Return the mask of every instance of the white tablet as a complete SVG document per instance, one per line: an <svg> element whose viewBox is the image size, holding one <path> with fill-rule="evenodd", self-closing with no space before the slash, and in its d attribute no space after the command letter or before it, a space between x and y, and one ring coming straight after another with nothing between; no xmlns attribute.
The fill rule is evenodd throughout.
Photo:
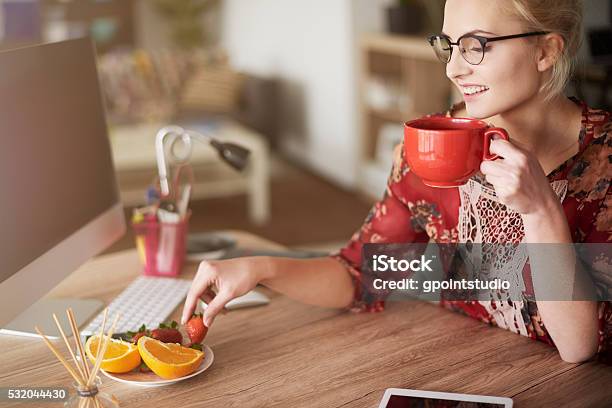
<svg viewBox="0 0 612 408"><path fill-rule="evenodd" d="M512 407L513 403L511 398L451 393L424 391L406 389L388 388L385 393L378 408L415 408L419 407L442 408L505 408Z"/></svg>

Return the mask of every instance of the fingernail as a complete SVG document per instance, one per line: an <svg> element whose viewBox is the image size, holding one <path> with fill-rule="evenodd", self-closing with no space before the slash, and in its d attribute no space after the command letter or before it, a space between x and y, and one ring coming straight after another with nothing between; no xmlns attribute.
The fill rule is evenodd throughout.
<svg viewBox="0 0 612 408"><path fill-rule="evenodd" d="M184 324L188 321L187 320L185 316L182 316L181 320L181 324L185 325Z"/></svg>

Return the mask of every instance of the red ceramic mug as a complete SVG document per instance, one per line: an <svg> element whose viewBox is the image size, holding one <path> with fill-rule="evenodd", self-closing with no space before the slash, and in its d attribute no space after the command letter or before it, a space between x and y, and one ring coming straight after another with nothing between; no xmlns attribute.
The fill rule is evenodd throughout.
<svg viewBox="0 0 612 408"><path fill-rule="evenodd" d="M465 118L439 117L422 118L405 123L404 130L404 153L411 170L427 185L433 187L455 187L465 184L474 173L478 171L482 160L497 160L497 155L491 154L489 150L490 142L493 136L498 136L505 140L509 140L508 134L503 128L490 127L485 121Z"/></svg>

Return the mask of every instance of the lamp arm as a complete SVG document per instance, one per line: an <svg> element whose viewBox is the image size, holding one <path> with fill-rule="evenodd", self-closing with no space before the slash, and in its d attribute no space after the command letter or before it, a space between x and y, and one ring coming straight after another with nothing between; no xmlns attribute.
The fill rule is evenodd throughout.
<svg viewBox="0 0 612 408"><path fill-rule="evenodd" d="M198 132L193 130L186 130L185 133L192 139L194 139L206 144L208 144L215 139L211 136L205 133Z"/></svg>
<svg viewBox="0 0 612 408"><path fill-rule="evenodd" d="M190 130L186 130L179 126L172 125L161 128L156 135L155 146L157 163L161 194L165 196L169 195L168 172L164 146L168 137L172 155L179 161L184 161L188 160L191 154L192 146L191 140L193 139L201 142L207 144L214 140L210 135ZM186 153L184 157L177 157L173 151L174 143L180 138L185 145Z"/></svg>

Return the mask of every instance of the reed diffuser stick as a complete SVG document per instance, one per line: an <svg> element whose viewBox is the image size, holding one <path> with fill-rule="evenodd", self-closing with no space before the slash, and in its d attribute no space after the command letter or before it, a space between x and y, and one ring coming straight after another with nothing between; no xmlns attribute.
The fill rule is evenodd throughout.
<svg viewBox="0 0 612 408"><path fill-rule="evenodd" d="M117 314L109 331L104 339L104 344L101 350L96 357L96 362L90 374L89 378L87 382L87 386L90 387L94 380L100 367L103 357L109 344L115 329L117 322L119 319L119 314Z"/></svg>
<svg viewBox="0 0 612 408"><path fill-rule="evenodd" d="M104 339L104 331L106 327L106 323L108 314L108 308L105 308L103 318L103 320L100 332L99 339L96 352L96 359L97 359L100 353L100 349L102 342L103 337ZM98 397L94 397L94 402L96 407L99 407L99 402L97 398ZM102 360L104 355L105 354L102 354ZM95 379L95 374L94 377Z"/></svg>
<svg viewBox="0 0 612 408"><path fill-rule="evenodd" d="M87 378L84 373L74 353L58 319L55 313L53 313L53 318L59 331L62 338L75 364L79 372L80 377L83 378Z"/></svg>
<svg viewBox="0 0 612 408"><path fill-rule="evenodd" d="M84 379L76 372L74 370L48 339L39 329L36 325L35 330L42 338L48 347L64 366L75 380L81 385L85 385Z"/></svg>
<svg viewBox="0 0 612 408"><path fill-rule="evenodd" d="M104 331L106 327L106 325L108 314L108 308L105 308L103 318L103 320L100 333L100 340L99 340L96 352L96 358L98 357L100 350L100 345L103 338ZM93 404L96 408L100 408L100 403L96 395L93 400ZM91 401L89 399L87 402L87 407L89 407Z"/></svg>
<svg viewBox="0 0 612 408"><path fill-rule="evenodd" d="M83 370L85 374L85 380L89 377L90 372L89 367L83 345L81 341L80 332L76 323L74 316L73 310L69 307L66 312L72 329L75 342L79 352L81 358L81 362L83 366Z"/></svg>
<svg viewBox="0 0 612 408"><path fill-rule="evenodd" d="M96 353L96 359L99 354L100 349L102 341L104 335L104 331L106 328L106 324L108 312L108 308L105 308L104 312L102 325L100 329L100 333L99 335L100 339L97 346Z"/></svg>

